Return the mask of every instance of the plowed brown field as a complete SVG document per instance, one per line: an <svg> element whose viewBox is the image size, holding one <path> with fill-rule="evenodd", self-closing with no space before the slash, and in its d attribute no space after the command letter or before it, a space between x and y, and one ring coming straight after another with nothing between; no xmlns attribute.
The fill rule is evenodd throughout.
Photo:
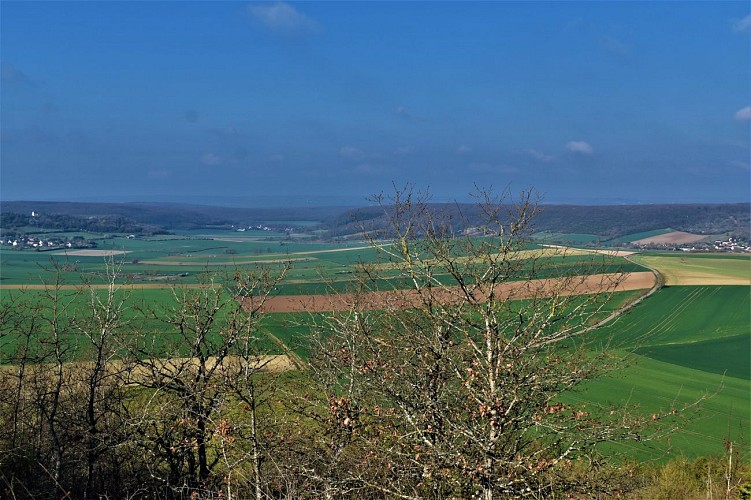
<svg viewBox="0 0 751 500"><path fill-rule="evenodd" d="M655 283L655 275L651 272L635 272L624 275L604 274L567 278L511 282L500 285L493 291L495 295L503 299L521 299L554 295L552 294L573 295L600 293L611 291L625 291L651 288ZM359 294L344 293L332 295L275 296L268 298L261 309L265 312L318 312L346 310L355 306L369 310L419 307L422 303L422 297L414 290L395 290L389 291L370 292ZM458 287L443 287L433 291L433 295L443 303L459 303L465 299L465 292ZM475 290L474 295L480 302L487 299L487 290Z"/></svg>
<svg viewBox="0 0 751 500"><path fill-rule="evenodd" d="M662 244L688 244L697 242L706 239L707 235L696 234L678 231L675 231L634 241L630 242L637 245Z"/></svg>

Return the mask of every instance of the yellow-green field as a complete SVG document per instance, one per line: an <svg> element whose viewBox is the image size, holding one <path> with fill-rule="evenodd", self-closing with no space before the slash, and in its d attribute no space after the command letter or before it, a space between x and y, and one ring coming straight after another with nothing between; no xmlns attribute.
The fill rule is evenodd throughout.
<svg viewBox="0 0 751 500"><path fill-rule="evenodd" d="M667 285L751 285L751 255L692 254L660 255L639 254L630 258L635 262L656 269L664 275Z"/></svg>

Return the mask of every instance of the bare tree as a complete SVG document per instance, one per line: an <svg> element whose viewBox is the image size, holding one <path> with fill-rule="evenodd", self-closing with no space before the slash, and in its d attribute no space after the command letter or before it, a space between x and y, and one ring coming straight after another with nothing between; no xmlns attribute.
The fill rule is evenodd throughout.
<svg viewBox="0 0 751 500"><path fill-rule="evenodd" d="M12 492L18 481L23 482L30 472L28 466L34 467L35 459L30 445L32 441L31 436L39 432L39 419L35 417L34 409L29 396L30 375L34 370L33 365L38 354L38 333L42 316L42 305L29 297L25 290L7 293L0 304L0 349L2 363L10 365L10 369L0 371L0 414L2 419L0 453L0 469L3 481Z"/></svg>
<svg viewBox="0 0 751 500"><path fill-rule="evenodd" d="M310 365L332 402L330 414L337 417L336 431L328 432L338 456L349 447L360 460L334 464L346 470L346 480L388 496L422 497L479 496L485 498L551 494L554 489L590 492L595 485L555 480L572 459L598 464L597 444L624 439L639 439L647 420L621 408L594 409L568 404L565 395L617 365L618 361L594 336L577 335L594 321L624 277L623 273L602 273L607 261L597 255L586 261L569 257L564 250L530 248L531 224L540 208L529 191L512 202L481 193L477 209L485 220L469 232L458 232L468 223L431 210L425 199L408 190L396 192L392 199L380 198L387 222L370 242L382 254L381 264L362 266L360 288L348 310L328 317L323 326L324 333ZM379 457L386 470L372 468L373 456Z"/></svg>
<svg viewBox="0 0 751 500"><path fill-rule="evenodd" d="M50 478L50 495L55 496L67 492L62 483L63 454L67 443L62 434L67 430L67 419L60 413L66 398L67 389L70 387L69 374L65 369L65 363L74 358L75 343L72 339L73 326L71 322L76 293L66 289L59 263L53 262L55 272L53 282L45 285L44 300L46 304L41 317L44 326L37 333L40 337L40 355L36 361L31 392L36 407L46 426L46 432L50 439L51 447L51 458L49 462L40 456L38 464Z"/></svg>
<svg viewBox="0 0 751 500"><path fill-rule="evenodd" d="M262 336L258 328L261 305L276 283L287 272L285 266L278 274L237 272L223 283L217 275L207 273L196 288L173 288L174 306L153 310L154 318L165 322L171 327L172 345L165 345L161 336L152 335L144 340L134 352L133 361L137 366L133 381L147 390L148 397L136 416L135 431L142 437L142 444L156 460L151 474L162 478L167 489L179 495L188 494L193 491L216 492L221 489L222 476L214 473L217 468L227 467L225 472L231 476L232 470L249 457L243 450L237 456L237 432L245 431L243 422L234 423L224 412L224 406L230 396L251 406L250 438L256 496L261 486L260 468L261 454L258 441L257 407L259 400L257 375L266 369L271 360L260 357L256 345Z"/></svg>
<svg viewBox="0 0 751 500"><path fill-rule="evenodd" d="M88 305L76 314L73 323L81 339L85 339L80 352L80 362L75 365L75 376L82 389L80 415L83 431L85 474L83 494L84 498L94 498L97 492L119 490L120 464L114 449L125 441L122 405L125 398L123 381L127 379L128 366L122 359L128 340L133 335L126 330L131 327L129 319L125 317L129 295L122 287L121 265L111 258L105 263L104 284L103 288L93 283L84 283L80 289L81 294L88 294ZM102 457L106 457L107 467L103 470L96 470L102 461ZM94 482L98 476L102 485L96 489Z"/></svg>
<svg viewBox="0 0 751 500"><path fill-rule="evenodd" d="M269 355L270 339L276 340L273 334L264 331L261 325L264 304L274 288L287 275L289 264L273 273L268 269L257 269L251 273L236 272L233 277L231 290L233 298L241 307L232 309L226 316L227 327L236 337L231 353L222 370L224 390L233 398L233 404L241 406L243 418L222 419L216 432L225 470L225 482L228 498L232 497L234 488L246 492L240 496L249 496L250 490L256 499L260 500L269 494L265 462L273 462L272 441L266 437L270 433L283 433L273 415L273 397L277 389L277 374L294 366L288 356L290 350L280 355Z"/></svg>

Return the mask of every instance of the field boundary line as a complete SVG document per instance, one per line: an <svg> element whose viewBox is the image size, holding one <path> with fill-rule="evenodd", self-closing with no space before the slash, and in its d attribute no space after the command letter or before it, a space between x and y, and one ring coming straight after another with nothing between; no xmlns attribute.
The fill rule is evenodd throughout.
<svg viewBox="0 0 751 500"><path fill-rule="evenodd" d="M296 353L285 343L270 331L266 330L265 333L271 340L282 348L285 352L288 359L300 370L304 369L308 366L303 359Z"/></svg>
<svg viewBox="0 0 751 500"><path fill-rule="evenodd" d="M572 333L556 340L545 342L546 343L556 342L576 336L584 334L599 328L616 319L633 308L640 303L655 293L663 287L665 282L661 273L655 269L633 261L629 259L630 255L624 255L623 258L629 262L649 269L655 277L655 282L653 286L649 291L614 311L609 315L595 324L578 331ZM632 273L624 273L628 275Z"/></svg>

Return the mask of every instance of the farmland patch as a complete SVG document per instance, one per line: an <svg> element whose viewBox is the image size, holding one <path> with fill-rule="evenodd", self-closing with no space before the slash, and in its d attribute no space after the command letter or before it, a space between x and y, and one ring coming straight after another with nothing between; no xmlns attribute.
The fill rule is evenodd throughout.
<svg viewBox="0 0 751 500"><path fill-rule="evenodd" d="M606 338L611 338L616 345L627 347L640 347L711 340L748 333L751 322L751 289L743 286L668 286L660 290L648 299L634 307L632 311L599 330L596 334Z"/></svg>
<svg viewBox="0 0 751 500"><path fill-rule="evenodd" d="M629 234L607 240L608 244L613 245L632 242L633 241L661 235L672 232L672 229L664 228L666 229L660 229Z"/></svg>
<svg viewBox="0 0 751 500"><path fill-rule="evenodd" d="M119 255L123 255L130 252L124 250L84 249L79 249L77 250L67 250L59 252L54 252L53 255L77 256L94 257L110 257Z"/></svg>
<svg viewBox="0 0 751 500"><path fill-rule="evenodd" d="M577 233L564 233L540 232L533 235L534 240L547 243L559 243L569 245L596 245L603 239L600 235Z"/></svg>
<svg viewBox="0 0 751 500"><path fill-rule="evenodd" d="M672 231L667 233L657 235L631 241L631 243L638 245L670 244L686 244L695 243L704 240L709 237L707 235L697 234L679 231Z"/></svg>
<svg viewBox="0 0 751 500"><path fill-rule="evenodd" d="M270 297L264 304L264 311L269 312L336 311L348 309L357 303L368 309L380 309L418 307L422 304L422 298L413 290L395 290L392 291L369 292L359 295L344 293L333 295L303 295ZM572 295L604 292L611 289L616 275L609 275L592 275L580 280L570 280L572 285L569 289L559 290L566 282L562 278L552 279L511 282L498 286L493 293L508 300L523 299L542 295L558 289L563 295ZM628 273L614 290L619 291L646 289L654 286L654 275L650 272ZM465 298L457 287L444 287L437 293L445 301L461 301Z"/></svg>
<svg viewBox="0 0 751 500"><path fill-rule="evenodd" d="M677 425L678 430L657 442L634 442L618 446L619 450L636 459L668 459L678 453L693 457L723 454L726 439L747 442L747 432L751 423L751 383L747 380L694 369L637 355L634 364L609 376L588 383L582 392L567 395L568 400L609 411L612 407L617 411L627 405L637 406L637 411L648 415L653 412L665 412L673 408L680 408L704 398L692 418Z"/></svg>
<svg viewBox="0 0 751 500"><path fill-rule="evenodd" d="M227 266L240 265L259 264L280 263L316 260L311 258L269 259L235 260L228 260L224 257L223 260L201 262L200 258L193 260L186 260L182 259L178 260L149 260L139 261L139 264L148 265L179 266L200 264L206 266ZM216 255L213 255L209 258L216 258ZM206 255L202 258L206 261Z"/></svg>
<svg viewBox="0 0 751 500"><path fill-rule="evenodd" d="M556 245L542 245L545 247L559 249L566 251L566 255L581 255L589 253L593 253L615 257L623 257L632 255L636 252L631 251L604 249L580 249Z"/></svg>
<svg viewBox="0 0 751 500"><path fill-rule="evenodd" d="M746 333L740 335L698 342L650 346L638 349L637 353L654 359L686 367L719 374L751 380L751 361L748 356L751 351L751 335Z"/></svg>
<svg viewBox="0 0 751 500"><path fill-rule="evenodd" d="M678 254L674 255L655 255L642 254L632 257L633 261L656 269L665 276L667 285L751 285L751 255L732 255L724 256L715 254L709 255Z"/></svg>

